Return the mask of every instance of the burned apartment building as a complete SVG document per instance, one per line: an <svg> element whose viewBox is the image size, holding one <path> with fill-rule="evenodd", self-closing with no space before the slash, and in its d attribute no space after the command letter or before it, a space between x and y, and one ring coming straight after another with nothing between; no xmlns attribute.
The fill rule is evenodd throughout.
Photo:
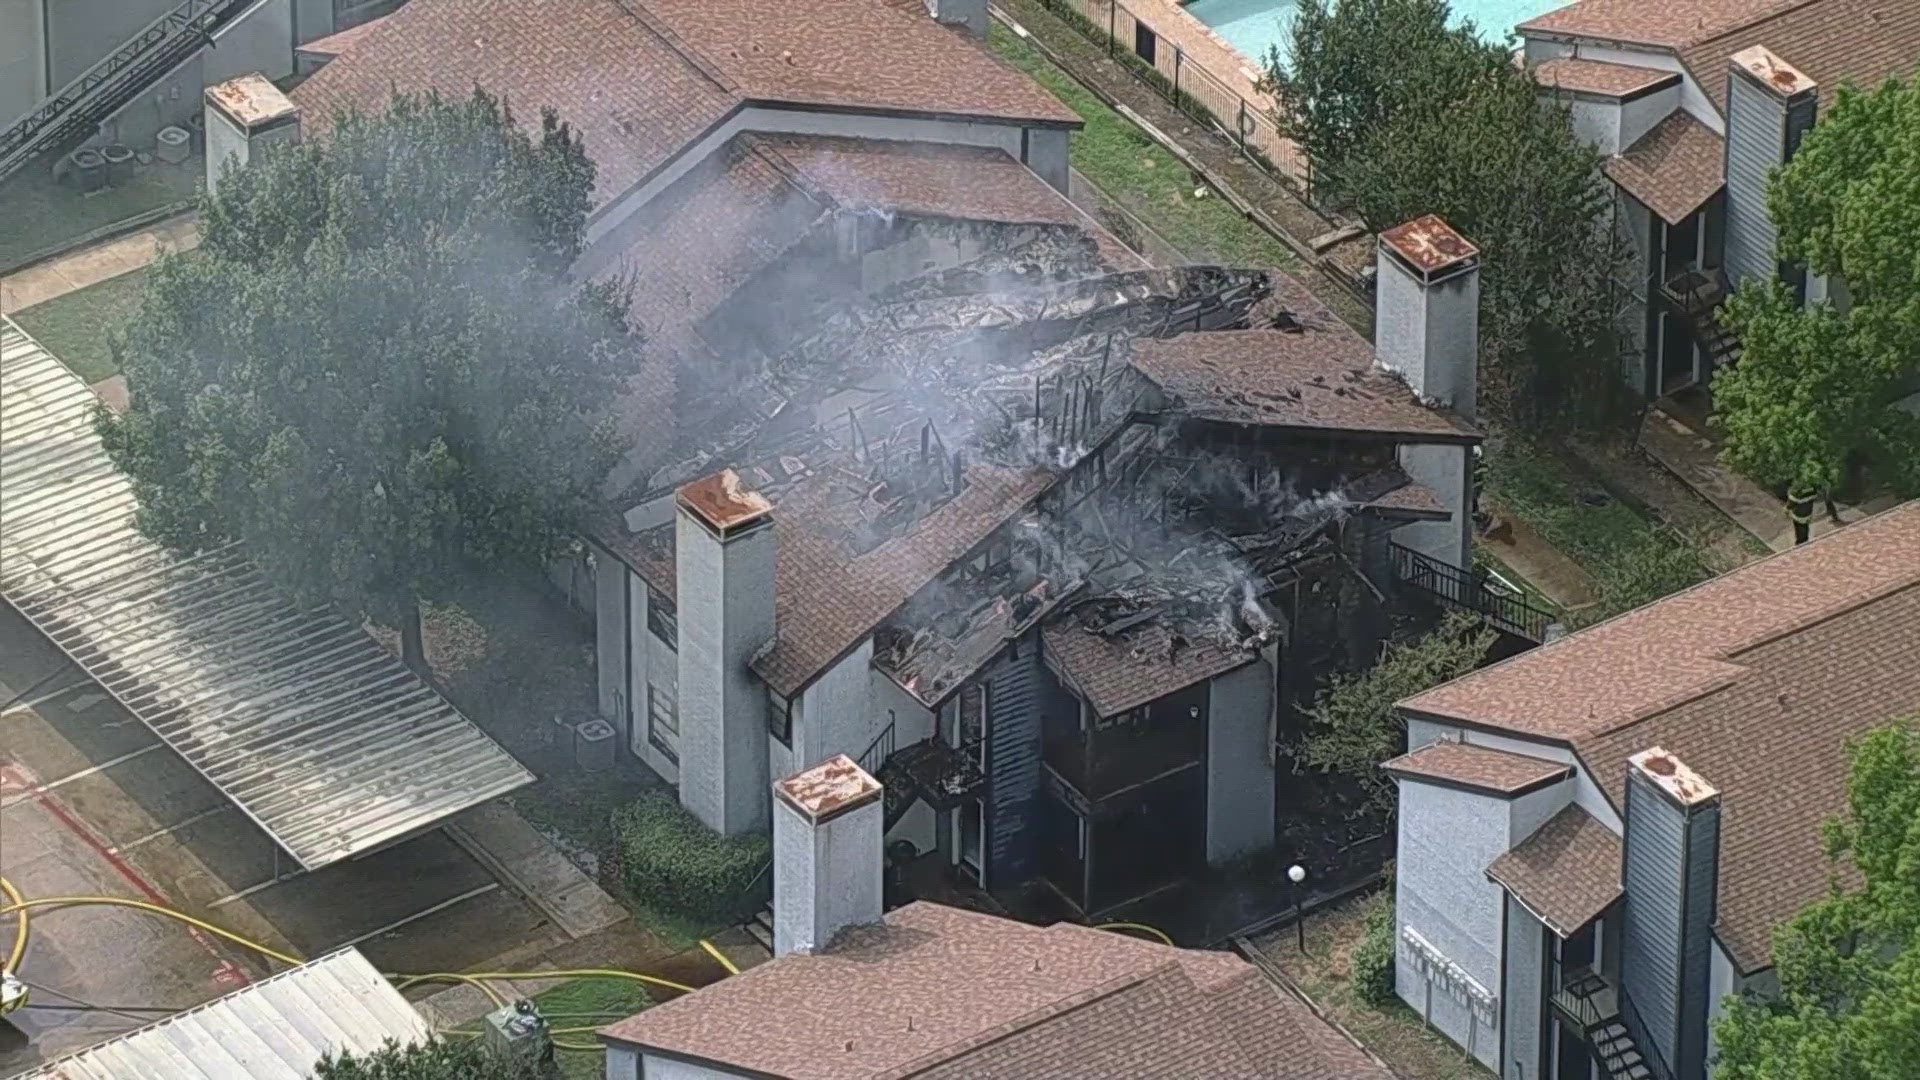
<svg viewBox="0 0 1920 1080"><path fill-rule="evenodd" d="M622 492L593 536L602 708L702 820L727 833L768 827L770 780L844 752L886 782L886 831L994 892L1042 881L1083 913L1103 911L1274 843L1279 744L1326 673L1367 664L1406 608L1394 598L1407 565L1441 575L1465 566L1473 428L1453 411L1420 402L1407 384L1454 385L1449 365L1471 364L1473 249L1432 219L1386 239L1406 288L1391 292L1382 323L1408 335L1383 353L1409 365L1411 381L1380 365L1370 347L1289 279L1250 269L1143 266L1095 225L947 216L878 186L856 209L837 202L685 332L704 352L676 368L672 409L681 437L669 453L646 441L615 479ZM797 220L789 198L763 204L769 226ZM1465 333L1425 332L1450 301ZM945 267L902 276L903 250ZM804 179L787 143L762 143Z"/></svg>
<svg viewBox="0 0 1920 1080"><path fill-rule="evenodd" d="M291 98L320 131L329 110L374 107L392 90L489 88L525 114L549 105L578 128L599 169L579 274L622 279L651 348L618 411L631 445L577 561L554 572L597 623L598 708L702 821L728 834L769 828L772 781L844 752L885 781L887 833L996 892L1043 880L1084 913L1102 910L1274 841L1279 743L1324 671L1369 662L1415 589L1458 602L1476 596L1469 552L1478 253L1438 220L1421 219L1384 236L1379 355L1293 282L1258 269L1151 266L1064 196L1074 113L983 48L984 12L954 1L921 10L876 0L828 0L802 8L753 0L590 0L558 7L515 0L415 0L340 48ZM540 65L494 43L537 38Z"/></svg>

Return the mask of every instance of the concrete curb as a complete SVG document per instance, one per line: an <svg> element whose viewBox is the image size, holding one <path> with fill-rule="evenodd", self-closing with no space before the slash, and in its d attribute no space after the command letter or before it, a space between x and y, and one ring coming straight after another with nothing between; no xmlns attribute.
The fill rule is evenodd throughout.
<svg viewBox="0 0 1920 1080"><path fill-rule="evenodd" d="M6 277L73 253L85 248L147 229L172 219L192 213L195 205L193 199L173 202L93 230L76 238L31 253L12 264L0 266L0 277Z"/></svg>

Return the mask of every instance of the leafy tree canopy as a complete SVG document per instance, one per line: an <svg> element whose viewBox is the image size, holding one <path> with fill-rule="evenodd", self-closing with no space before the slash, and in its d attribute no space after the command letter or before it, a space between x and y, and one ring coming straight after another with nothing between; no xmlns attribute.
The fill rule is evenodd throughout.
<svg viewBox="0 0 1920 1080"><path fill-rule="evenodd" d="M1853 753L1847 816L1828 824L1828 847L1835 864L1832 895L1809 908L1776 934L1774 954L1781 989L1777 996L1734 998L1716 1027L1719 1055L1716 1076L1729 1080L1878 1080L1912 1076L1920 1055L1920 737L1910 722L1873 732Z"/></svg>
<svg viewBox="0 0 1920 1080"><path fill-rule="evenodd" d="M1359 778L1376 804L1390 810L1395 801L1393 783L1378 770L1379 763L1406 750L1406 728L1395 703L1476 669L1496 640L1496 633L1475 617L1455 612L1421 638L1387 645L1376 665L1362 672L1336 677L1308 710L1309 730L1296 751L1301 761L1310 766Z"/></svg>
<svg viewBox="0 0 1920 1080"><path fill-rule="evenodd" d="M1450 28L1445 0L1301 0L1287 66L1271 56L1269 78L1280 106L1280 128L1303 145L1313 163L1316 198L1349 208L1376 232L1430 212L1442 217L1483 251L1481 322L1481 407L1490 417L1532 425L1604 426L1631 414L1619 328L1617 276L1622 273L1626 248L1612 226L1610 198L1598 152L1574 133L1565 107L1543 102L1538 87L1502 47L1481 42L1471 24Z"/></svg>
<svg viewBox="0 0 1920 1080"><path fill-rule="evenodd" d="M547 1080L549 1073L542 1067L513 1063L498 1055L488 1053L474 1040L436 1040L404 1047L391 1044L367 1055L328 1055L317 1063L312 1080Z"/></svg>
<svg viewBox="0 0 1920 1080"><path fill-rule="evenodd" d="M1920 83L1890 82L1869 94L1842 87L1835 105L1807 135L1792 160L1775 174L1769 192L1769 211L1778 228L1780 257L1842 283L1842 303L1801 306L1780 282L1750 282L1728 301L1720 316L1743 341L1740 361L1715 376L1716 416L1727 434L1726 461L1758 481L1811 494L1833 492L1854 462L1903 493L1920 493L1920 417L1892 405L1920 379L1920 216Z"/></svg>
<svg viewBox="0 0 1920 1080"><path fill-rule="evenodd" d="M550 113L530 135L498 100L477 92L467 101L397 96L384 114L339 116L326 136L278 151L233 172L202 201L202 246L157 265L143 313L123 345L132 409L98 421L109 453L135 484L143 530L186 552L241 539L271 574L303 597L402 621L410 659L418 660L417 600L432 597L458 568L522 566L553 556L568 542L614 457L611 427L601 417L638 349L617 287L572 283L565 273L580 249L594 171L577 138Z"/></svg>

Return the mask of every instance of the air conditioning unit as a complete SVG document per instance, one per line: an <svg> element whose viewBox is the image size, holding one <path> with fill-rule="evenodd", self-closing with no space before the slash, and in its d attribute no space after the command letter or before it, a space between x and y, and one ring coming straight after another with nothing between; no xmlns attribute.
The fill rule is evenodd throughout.
<svg viewBox="0 0 1920 1080"><path fill-rule="evenodd" d="M616 761L615 755L618 751L615 727L603 719L596 718L581 722L574 727L574 756L577 764L584 770L594 771L612 768Z"/></svg>

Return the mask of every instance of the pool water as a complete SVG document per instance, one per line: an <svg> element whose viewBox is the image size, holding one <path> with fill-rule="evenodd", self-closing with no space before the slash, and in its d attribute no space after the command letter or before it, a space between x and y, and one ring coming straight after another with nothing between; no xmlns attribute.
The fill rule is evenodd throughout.
<svg viewBox="0 0 1920 1080"><path fill-rule="evenodd" d="M1270 47L1279 49L1283 58L1290 42L1292 15L1295 9L1294 0L1193 0L1185 9L1224 38L1242 54L1263 66ZM1570 0L1458 0L1452 5L1454 25L1472 19L1484 40L1499 41L1516 25L1565 5Z"/></svg>

